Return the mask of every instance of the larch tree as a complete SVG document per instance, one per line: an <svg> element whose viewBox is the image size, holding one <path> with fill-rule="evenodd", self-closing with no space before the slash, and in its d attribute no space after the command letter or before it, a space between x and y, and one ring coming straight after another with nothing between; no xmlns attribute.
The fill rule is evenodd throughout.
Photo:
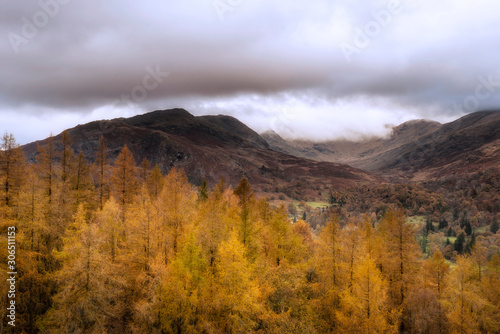
<svg viewBox="0 0 500 334"><path fill-rule="evenodd" d="M423 269L416 280L413 288L407 297L406 304L407 312L410 316L406 318L408 328L414 333L448 333L448 325L445 313L446 313L442 303L447 280L446 276L449 270L449 266L439 249L435 249L431 257L422 261Z"/></svg>
<svg viewBox="0 0 500 334"><path fill-rule="evenodd" d="M104 241L97 224L86 222L84 206L80 204L73 223L68 230L64 242L64 250L57 255L63 260L63 266L56 275L60 291L54 297L53 309L48 313L40 323L41 331L55 331L68 333L79 331L90 333L105 332L106 324L113 316L116 306L117 297L123 282L118 275L114 265L100 248Z"/></svg>
<svg viewBox="0 0 500 334"><path fill-rule="evenodd" d="M389 284L389 291L390 303L394 309L404 308L405 300L411 289L418 270L419 247L415 238L415 227L406 222L406 218L402 210L393 211L389 208L381 221L379 229L383 240L385 250L384 255L381 260L382 264L382 273ZM403 331L405 324L403 320L402 326Z"/></svg>
<svg viewBox="0 0 500 334"><path fill-rule="evenodd" d="M54 208L53 208L56 186L57 177L55 164L54 159L55 159L54 142L52 134L48 139L47 144L42 146L38 146L37 166L40 177L42 181L42 187L45 193L45 200L46 204L45 214L49 223L52 223L53 214Z"/></svg>
<svg viewBox="0 0 500 334"><path fill-rule="evenodd" d="M399 316L397 311L391 311L387 299L387 294L388 288L387 283L368 254L364 258L354 269L353 278L353 283L350 289L344 289L340 294L340 306L336 312L339 331L343 333L396 333L399 324L398 321Z"/></svg>
<svg viewBox="0 0 500 334"><path fill-rule="evenodd" d="M115 262L120 254L120 250L123 249L124 239L123 231L124 227L121 220L123 215L122 215L120 206L113 198L106 202L102 210L97 213L97 221L99 224L101 233L103 234L104 239L102 248L109 254L112 262Z"/></svg>
<svg viewBox="0 0 500 334"><path fill-rule="evenodd" d="M94 187L92 182L91 173L91 168L84 155L80 150L75 162L74 172L72 176L72 189L74 193L75 203L77 208L81 203L85 203L88 205L95 205L95 200L93 195Z"/></svg>
<svg viewBox="0 0 500 334"><path fill-rule="evenodd" d="M109 169L109 160L107 156L107 147L104 140L104 137L101 136L96 154L96 158L98 177L98 185L97 185L99 193L99 209L102 210L104 203L107 199L108 196L106 196L108 187L107 176Z"/></svg>
<svg viewBox="0 0 500 334"><path fill-rule="evenodd" d="M466 256L458 256L456 263L456 267L452 270L448 276L447 288L445 291L445 299L444 303L448 310L447 315L450 326L451 333L480 333L480 320L483 309L487 305L487 300L482 297L479 287L474 277L476 273L471 259Z"/></svg>
<svg viewBox="0 0 500 334"><path fill-rule="evenodd" d="M271 239L270 256L274 265L279 266L284 264L287 265L292 265L298 263L306 256L307 250L303 245L300 236L295 233L288 218L287 210L283 204L279 208L270 210L272 214L267 225L263 226L262 229L268 229L270 233Z"/></svg>
<svg viewBox="0 0 500 334"><path fill-rule="evenodd" d="M35 169L37 168L32 165L27 165L25 172L25 181L24 190L21 194L20 199L20 204L21 208L20 213L21 221L24 223L23 226L24 233L28 233L28 238L26 241L26 248L32 251L40 252L42 231L45 227L43 223L44 219L43 214L43 205L42 201L43 195L40 189L39 179Z"/></svg>
<svg viewBox="0 0 500 334"><path fill-rule="evenodd" d="M241 242L243 243L247 250L247 253L250 257L255 251L255 247L254 240L256 232L255 222L252 216L251 217L253 207L255 202L254 195L253 191L247 179L243 177L237 187L234 190L234 194L238 197L239 201L240 209L240 216L241 220L239 232Z"/></svg>
<svg viewBox="0 0 500 334"><path fill-rule="evenodd" d="M198 203L198 239L200 242L204 253L212 273L214 273L215 267L215 262L217 255L217 249L221 242L229 237L229 233L233 224L230 223L230 219L227 215L227 205L224 201L223 194L219 191L215 190L211 193L210 193L204 201Z"/></svg>
<svg viewBox="0 0 500 334"><path fill-rule="evenodd" d="M163 187L164 182L163 175L157 163L154 168L150 170L147 176L147 188L152 199L157 199Z"/></svg>
<svg viewBox="0 0 500 334"><path fill-rule="evenodd" d="M64 219L61 213L65 214L63 206L59 205L61 184L59 169L56 163L57 154L55 150L54 139L51 135L47 140L46 144L42 146L38 145L38 151L36 168L40 182L40 188L42 191L41 201L44 220L42 223L43 229L42 228L45 248L49 257L53 249L61 250L62 246L62 236L67 226L68 221ZM56 267L54 262L54 269Z"/></svg>
<svg viewBox="0 0 500 334"><path fill-rule="evenodd" d="M122 222L125 222L126 216L127 206L132 203L138 191L137 170L134 158L127 146L125 145L122 149L115 162L111 177L113 182L115 196L121 208L122 216Z"/></svg>
<svg viewBox="0 0 500 334"><path fill-rule="evenodd" d="M205 282L204 278L207 267L207 264L202 254L201 249L197 244L194 233L190 233L183 242L181 249L178 253L176 258L169 266L169 276L161 290L161 295L162 304L160 308L162 328L168 332L202 332L199 327L198 323L206 321L206 317L203 317L204 309L206 305L206 301L200 298L200 292L203 288Z"/></svg>
<svg viewBox="0 0 500 334"><path fill-rule="evenodd" d="M236 231L240 221L239 210L236 197L231 190L225 189L219 184L208 196L204 201L200 201L200 197L197 198L198 213L196 217L196 238L207 266L207 270L204 279L203 289L200 291L201 297L205 302L203 314L210 314L210 309L216 309L220 298L219 291L219 286L217 280L218 271L217 262L220 256L219 251L219 247L222 242L228 240L232 231Z"/></svg>
<svg viewBox="0 0 500 334"><path fill-rule="evenodd" d="M500 328L500 257L498 253L494 253L491 257L485 269L484 276L482 283L482 292L488 302L483 314L481 321L481 329L485 332L494 332Z"/></svg>
<svg viewBox="0 0 500 334"><path fill-rule="evenodd" d="M11 209L17 207L25 169L25 159L22 150L16 141L13 135L5 133L0 144L0 177L1 183L0 191L1 197L0 199L2 204Z"/></svg>
<svg viewBox="0 0 500 334"><path fill-rule="evenodd" d="M340 292L343 287L341 280L340 243L340 234L339 219L336 214L331 213L329 220L321 230L318 239L318 247L316 255L316 263L318 267L319 287L321 295L318 301L317 306L322 325L322 330L331 331L338 326L337 322L336 313L340 305Z"/></svg>
<svg viewBox="0 0 500 334"><path fill-rule="evenodd" d="M345 280L349 289L352 290L354 282L354 272L359 260L361 254L358 249L358 246L361 240L361 231L355 223L350 222L342 231L342 237L343 241L341 249L342 266L344 267L342 271L345 273Z"/></svg>
<svg viewBox="0 0 500 334"><path fill-rule="evenodd" d="M142 185L147 183L148 175L150 174L151 166L151 165L148 159L146 158L144 158L141 162L138 169L139 171L138 175L139 179L139 183Z"/></svg>
<svg viewBox="0 0 500 334"><path fill-rule="evenodd" d="M190 184L184 171L173 168L164 179L164 186L156 202L157 211L161 226L161 235L165 259L165 262L170 257L176 254L179 249L179 245L188 225L192 223L192 218L194 214L196 199L196 193Z"/></svg>
<svg viewBox="0 0 500 334"><path fill-rule="evenodd" d="M60 171L60 190L57 197L57 204L59 219L61 222L62 229L64 229L66 224L70 221L75 210L73 191L71 182L74 171L74 165L75 161L74 157L74 153L71 147L72 141L68 131L64 131L61 136L60 144L61 150L56 153L56 160L60 161L58 168Z"/></svg>
<svg viewBox="0 0 500 334"><path fill-rule="evenodd" d="M154 244L154 239L153 235L157 233L157 223L151 199L145 185L142 185L139 196L140 200L133 205L130 209L125 228L129 231L129 235L127 239L129 255L128 258L132 261L129 261L130 271L136 273L143 271L149 271L152 260L156 254L156 248Z"/></svg>
<svg viewBox="0 0 500 334"><path fill-rule="evenodd" d="M293 229L295 234L301 236L303 246L306 248L307 252L307 257L309 257L314 254L315 248L315 244L312 230L310 225L302 220L300 220L293 224Z"/></svg>
<svg viewBox="0 0 500 334"><path fill-rule="evenodd" d="M20 332L37 333L36 320L45 313L51 306L51 298L55 289L55 283L51 272L57 267L53 255L51 245L47 243L48 229L44 219L41 200L42 196L37 176L32 165L28 165L25 169L24 182L19 198L19 217L16 224L17 229L16 236L17 250L16 254L17 258L16 269L19 274L17 283L16 304L20 306L16 308L16 330Z"/></svg>
<svg viewBox="0 0 500 334"><path fill-rule="evenodd" d="M62 136L62 150L60 154L61 168L61 179L63 183L69 181L72 166L71 166L74 154L71 148L72 140L68 132L69 131L63 131Z"/></svg>
<svg viewBox="0 0 500 334"><path fill-rule="evenodd" d="M218 327L220 331L231 332L249 332L256 326L255 317L260 311L260 306L258 302L259 290L251 276L252 271L251 266L245 255L246 251L244 245L239 239L236 233L233 232L230 239L221 243L218 251L219 255L217 262L217 280L219 287L219 298L220 304L217 308L220 318L218 322Z"/></svg>
<svg viewBox="0 0 500 334"><path fill-rule="evenodd" d="M439 299L441 299L446 286L445 285L446 280L445 278L449 271L449 265L439 249L434 251L434 252L431 258L427 260L424 264L424 270L425 280L427 285L434 289Z"/></svg>
<svg viewBox="0 0 500 334"><path fill-rule="evenodd" d="M479 319L479 327L481 332L493 332L499 328L500 328L500 307L498 290L493 287L495 275L495 255L498 256L498 254L494 254L489 262L486 247L480 243L476 243L472 248L470 259L472 263L472 267L474 272L473 278L476 286L484 302ZM497 276L500 272L496 272ZM498 266L496 269L499 270Z"/></svg>

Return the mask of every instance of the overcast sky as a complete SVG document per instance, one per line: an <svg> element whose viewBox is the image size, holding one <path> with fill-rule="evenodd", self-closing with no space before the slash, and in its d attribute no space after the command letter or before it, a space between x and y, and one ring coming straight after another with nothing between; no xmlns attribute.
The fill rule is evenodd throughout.
<svg viewBox="0 0 500 334"><path fill-rule="evenodd" d="M500 4L494 0L439 0L364 1L358 0L195 0L141 1L49 0L33 1L3 0L0 6L0 131L12 132L20 143L25 143L91 120L128 116L158 109L182 107L194 114L226 114L235 116L259 132L271 129L287 137L321 139L344 137L354 138L361 134L382 135L387 132L387 124L398 124L409 119L426 118L446 122L476 110L500 108Z"/></svg>

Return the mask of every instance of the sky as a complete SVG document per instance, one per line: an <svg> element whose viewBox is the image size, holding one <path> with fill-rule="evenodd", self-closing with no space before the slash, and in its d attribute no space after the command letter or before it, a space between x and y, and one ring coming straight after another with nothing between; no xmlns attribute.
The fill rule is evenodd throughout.
<svg viewBox="0 0 500 334"><path fill-rule="evenodd" d="M93 120L126 117L155 110L182 107L195 115L222 114L234 116L258 132L273 130L285 137L319 140L387 135L391 126L409 120L422 118L448 122L473 111L500 108L500 19L500 3L494 0L465 1L461 0L391 0L387 1L345 0L176 0L156 1L106 0L47 0L31 1L3 0L0 6L0 131L12 132L19 143L24 144Z"/></svg>

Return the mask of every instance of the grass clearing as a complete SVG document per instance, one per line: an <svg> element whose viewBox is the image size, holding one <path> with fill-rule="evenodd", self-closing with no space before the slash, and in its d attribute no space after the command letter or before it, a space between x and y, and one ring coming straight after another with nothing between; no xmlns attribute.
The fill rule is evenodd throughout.
<svg viewBox="0 0 500 334"><path fill-rule="evenodd" d="M426 218L423 216L411 216L407 218L407 221L408 223L417 225L420 227L424 226L426 223Z"/></svg>
<svg viewBox="0 0 500 334"><path fill-rule="evenodd" d="M306 204L311 206L313 209L322 208L326 208L330 206L331 205L326 202L318 201L315 201L311 202L306 202Z"/></svg>

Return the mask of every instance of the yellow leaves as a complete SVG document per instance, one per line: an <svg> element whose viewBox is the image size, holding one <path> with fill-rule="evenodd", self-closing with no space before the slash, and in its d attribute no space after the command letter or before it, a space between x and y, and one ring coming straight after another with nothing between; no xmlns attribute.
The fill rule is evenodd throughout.
<svg viewBox="0 0 500 334"><path fill-rule="evenodd" d="M340 250L338 217L332 217L331 221L326 224L322 229L320 233L318 243L317 262L319 267L318 270L319 274L324 285L330 289L338 287L340 280L340 260L339 256Z"/></svg>
<svg viewBox="0 0 500 334"><path fill-rule="evenodd" d="M185 283L185 286L191 289L197 289L202 283L207 266L205 259L202 256L200 247L196 245L196 241L193 233L190 233L186 241L182 250L178 255L173 265L177 267L177 272Z"/></svg>
<svg viewBox="0 0 500 334"><path fill-rule="evenodd" d="M169 240L169 245L173 253L177 253L179 244L184 231L191 222L194 215L194 211L197 197L193 188L188 182L187 177L184 172L173 168L165 178L163 188L155 204L158 215L163 232L171 236L171 240Z"/></svg>
<svg viewBox="0 0 500 334"><path fill-rule="evenodd" d="M237 235L233 232L228 240L221 243L218 253L218 259L216 264L217 274L216 280L221 289L219 296L222 308L227 308L231 314L237 313L240 317L244 318L247 314L256 312L258 308L257 302L259 295L259 291L256 284L252 281L251 276L252 270L246 258L244 245L238 239Z"/></svg>
<svg viewBox="0 0 500 334"><path fill-rule="evenodd" d="M114 186L114 194L123 210L126 205L131 204L138 190L137 171L135 160L132 154L126 145L125 145L115 161L115 165L113 169L111 178Z"/></svg>
<svg viewBox="0 0 500 334"><path fill-rule="evenodd" d="M449 265L440 251L436 250L430 259L427 259L424 263L424 272L423 274L426 285L436 290L436 292L440 297L445 287L445 277L449 271Z"/></svg>
<svg viewBox="0 0 500 334"><path fill-rule="evenodd" d="M351 290L347 288L340 293L340 307L336 312L336 316L338 320L341 331L347 333L377 333L396 332L396 325L391 323L393 316L388 307L387 298L387 284L383 279L380 272L370 258L367 255L362 262L355 268L354 277L354 283Z"/></svg>
<svg viewBox="0 0 500 334"><path fill-rule="evenodd" d="M46 314L47 307L28 314L34 319L45 314L39 328L47 332L106 332L116 322L137 333L167 332L208 333L397 333L402 320L405 331L418 333L473 332L496 332L500 325L500 258L496 255L489 260L480 247L474 249L470 257L460 257L452 270L438 249L426 261L420 257L414 228L406 222L403 212L389 210L375 229L376 216L341 220L335 216L317 233L304 220L292 225L284 207L274 208L266 199L256 199L247 180L243 180L234 192L220 182L211 193L206 185L201 201L183 171L174 168L163 178L158 166L148 174L146 164L142 171L142 189L134 187L135 167L131 154L125 147L115 166L112 181L114 194L107 202L103 189L106 173L98 174L100 195L91 186L85 189L95 197L102 195L104 208L95 211L92 203L83 205L87 193L80 195L81 205L66 212L56 208L64 193L56 183L57 170L52 170L51 150L46 149L41 175L27 174L28 183L18 200L25 208L20 211L19 238L23 288L19 298L33 309L51 294L50 288L57 282L57 294L53 296L52 310ZM52 207L46 206L51 176L52 180ZM1 210L9 210L9 216L16 211L1 204ZM14 223L16 219L10 218L4 224ZM57 268L61 268L55 273L46 267Z"/></svg>
<svg viewBox="0 0 500 334"><path fill-rule="evenodd" d="M243 244L238 239L235 233L232 233L228 241L223 241L220 246L218 251L219 255L216 263L219 283L231 294L236 295L241 294L242 288L247 285L250 279L250 268L245 256L245 250Z"/></svg>
<svg viewBox="0 0 500 334"><path fill-rule="evenodd" d="M475 274L471 259L460 255L457 259L457 265L448 277L448 287L445 293L446 300L445 304L448 310L447 316L449 321L452 332L465 333L479 332L479 317L481 310L486 305L486 300L481 296L478 285L474 278Z"/></svg>
<svg viewBox="0 0 500 334"><path fill-rule="evenodd" d="M202 247L205 256L208 262L210 267L214 268L217 248L223 240L228 239L230 231L238 224L239 218L231 209L223 194L216 191L213 191L208 197L207 199L198 203L197 222L197 237ZM230 194L230 196L235 197L234 195Z"/></svg>
<svg viewBox="0 0 500 334"><path fill-rule="evenodd" d="M119 252L119 245L120 241L123 241L124 236L123 231L124 227L121 220L122 212L117 202L112 197L104 206L102 211L98 212L97 217L97 221L99 224L105 239L105 248L111 256L112 261L116 261L115 260Z"/></svg>
<svg viewBox="0 0 500 334"><path fill-rule="evenodd" d="M406 222L406 218L402 210L395 211L388 209L380 224L380 231L383 242L385 246L384 255L381 259L384 277L391 282L390 289L391 301L395 307L402 305L409 289L414 282L418 268L417 260L420 255L418 245L415 239L415 228L410 224Z"/></svg>
<svg viewBox="0 0 500 334"><path fill-rule="evenodd" d="M292 266L300 262L306 257L307 251L306 247L302 242L302 236L294 232L294 228L288 219L284 205L276 209L269 208L266 218L267 222L262 222L259 234L259 241L268 263L273 266Z"/></svg>
<svg viewBox="0 0 500 334"><path fill-rule="evenodd" d="M106 318L112 314L116 306L117 296L120 292L124 282L118 274L117 268L102 251L103 241L101 231L96 223L85 221L85 212L81 204L65 240L64 253L64 261L62 269L55 274L59 287L59 292L55 295L53 308L45 319L45 325L61 332L71 332L77 324L87 323L86 332L103 331ZM117 204L109 203L110 208Z"/></svg>

